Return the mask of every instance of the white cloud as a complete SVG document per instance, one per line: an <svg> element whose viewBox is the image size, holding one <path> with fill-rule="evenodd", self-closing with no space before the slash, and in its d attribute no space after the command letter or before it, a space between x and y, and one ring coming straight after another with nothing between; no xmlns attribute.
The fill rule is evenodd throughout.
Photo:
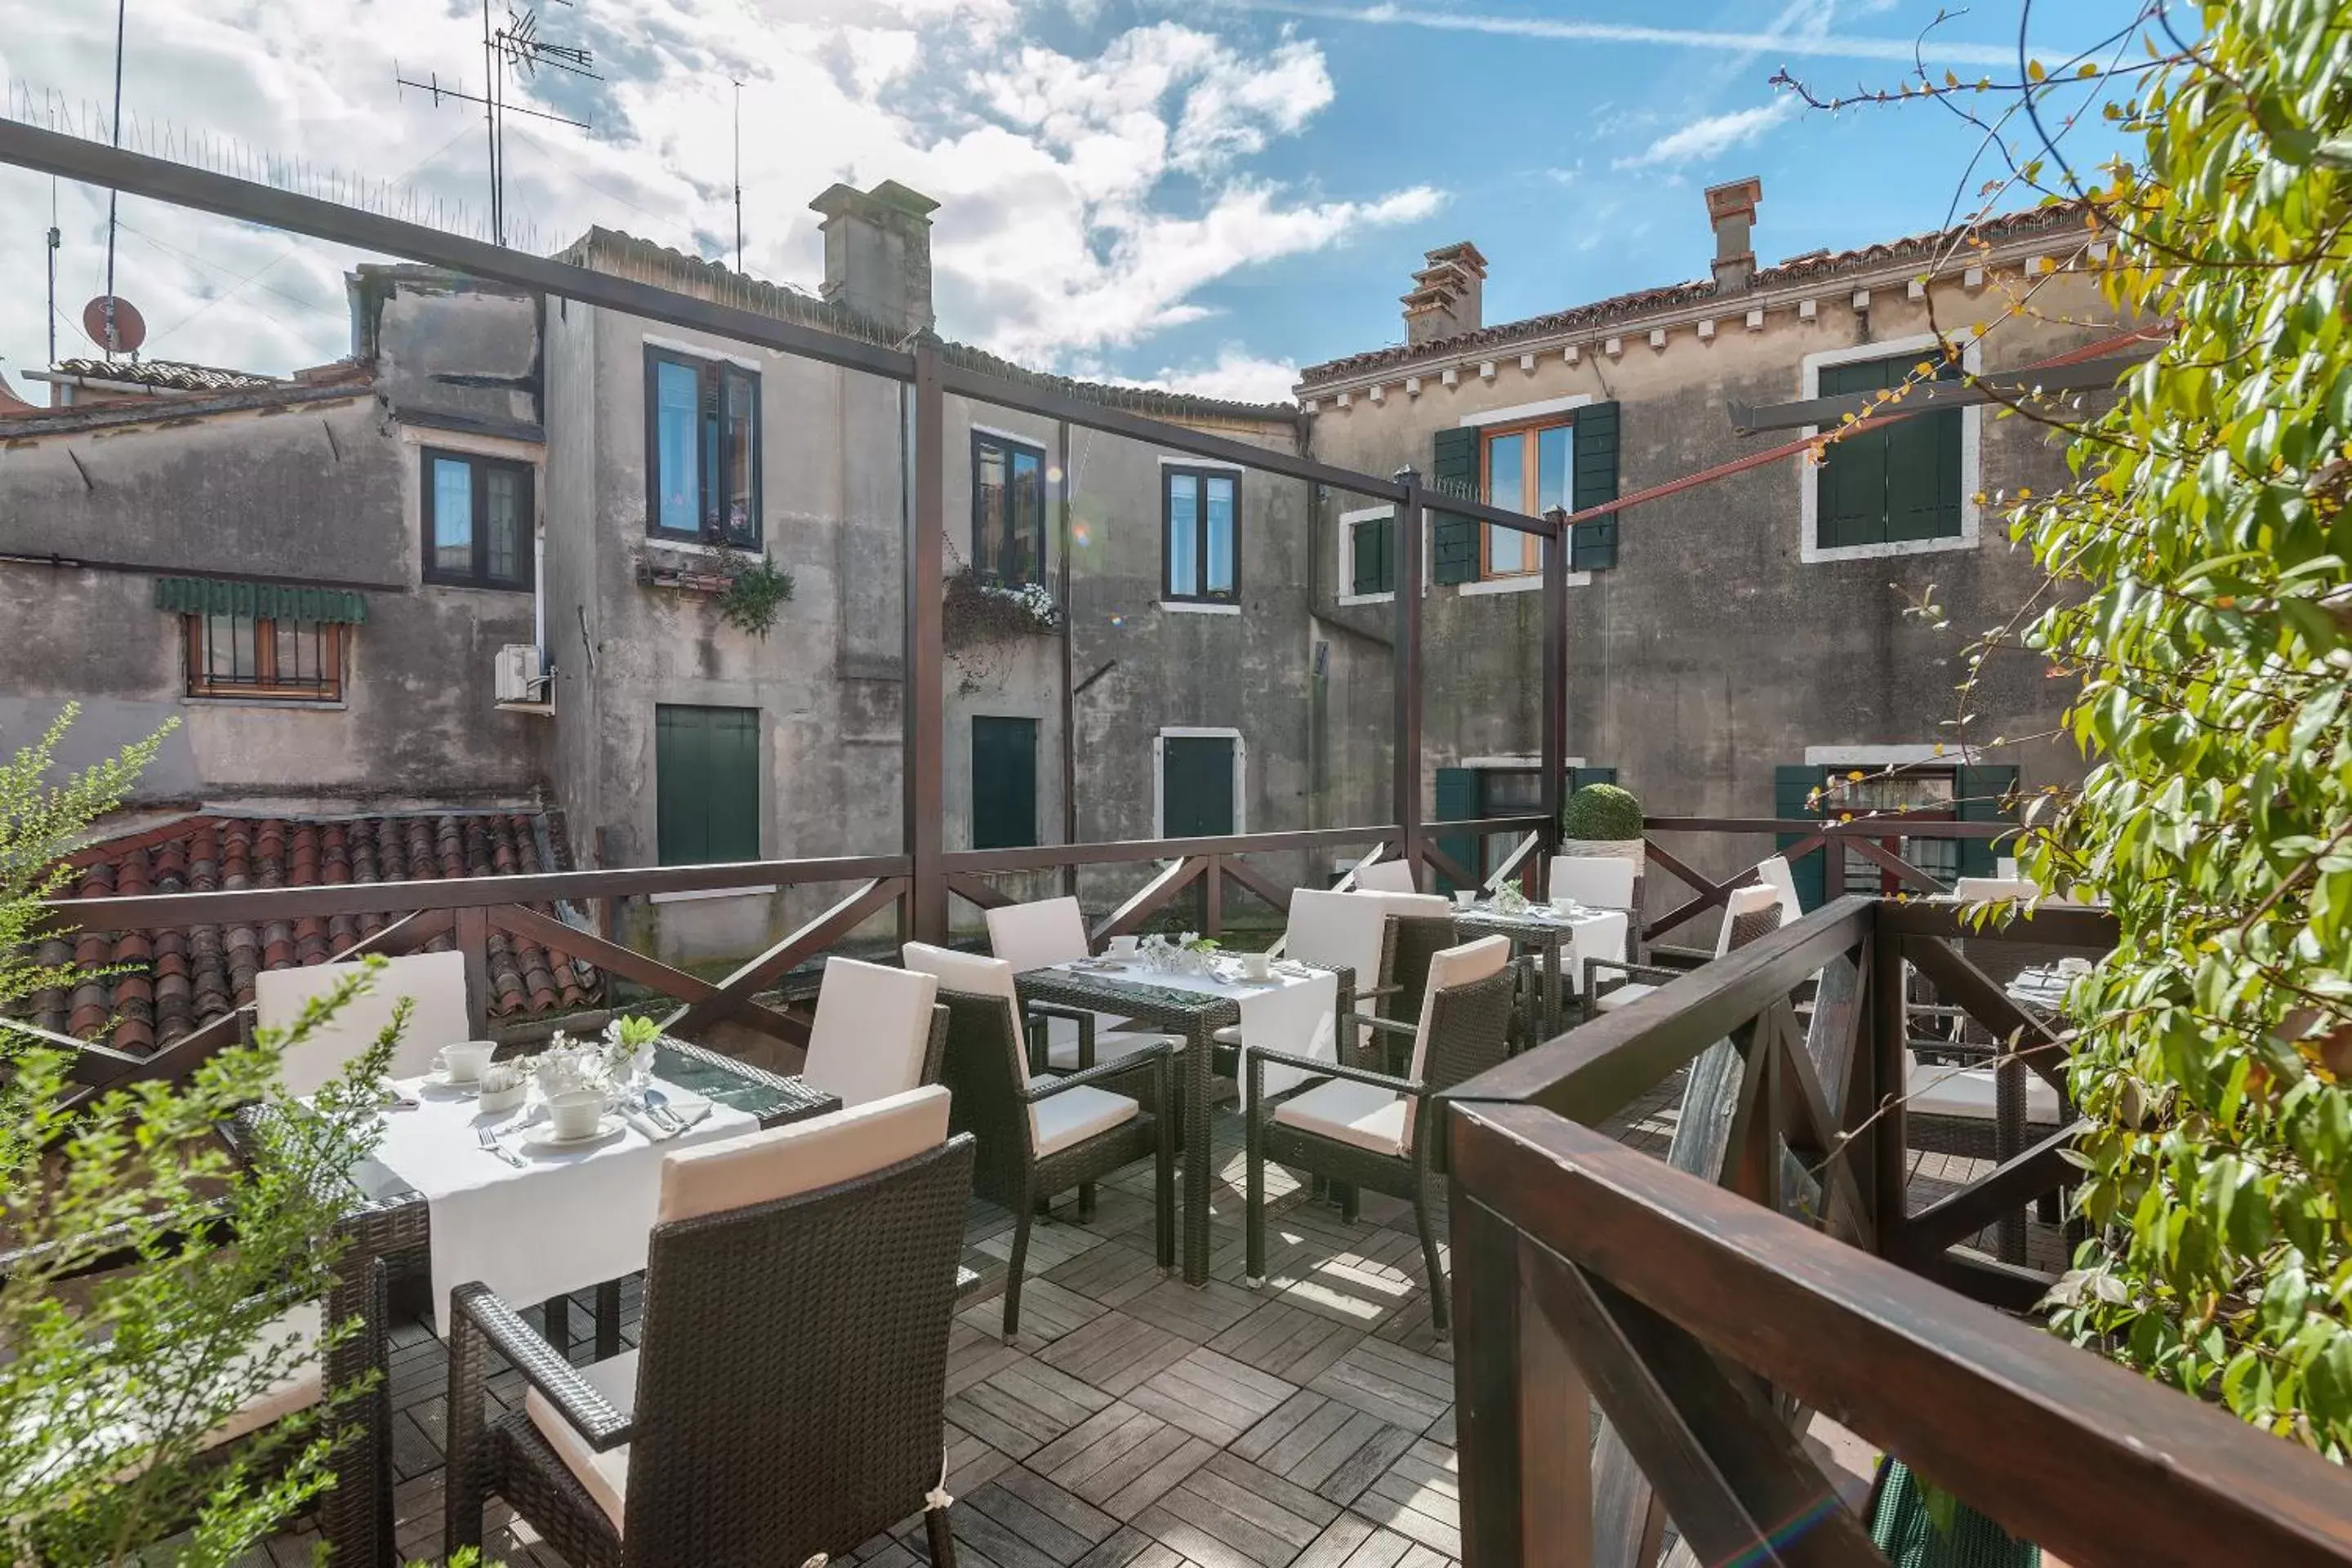
<svg viewBox="0 0 2352 1568"><path fill-rule="evenodd" d="M1777 125L1793 117L1801 106L1798 100L1785 97L1754 108L1703 117L1662 136L1639 153L1613 161L1618 169L1651 167L1678 168L1685 164L1710 159L1757 140Z"/></svg>
<svg viewBox="0 0 2352 1568"><path fill-rule="evenodd" d="M1872 60L1912 64L1916 44L1912 38L1832 34L1823 26L1790 34L1774 28L1745 32L1414 9L1390 4L1351 6L1276 0L1240 0L1245 9L1271 14L1333 21L1528 37L1557 41L1640 44L1745 53L1777 52L1782 56ZM1999 46L1952 43L1931 47L1927 57L1937 65L2014 66L2015 49Z"/></svg>
<svg viewBox="0 0 2352 1568"><path fill-rule="evenodd" d="M944 331L1049 369L1118 352L1209 313L1202 291L1244 269L1426 216L1441 200L1429 187L1310 194L1270 182L1251 162L1308 126L1337 91L1319 48L1286 36L1267 46L1173 21L1124 31L1089 56L1043 48L1025 35L1025 0L641 0L549 13L545 32L593 48L604 83L541 76L538 103L593 122L590 132L510 118L507 172L511 242L551 250L598 222L695 253L720 257L733 246L733 86L740 78L747 268L812 287L822 267L812 195L837 180L898 179L935 197L935 288ZM400 215L480 232L486 153L478 110L391 88L390 67L480 87L478 18L420 0L186 0L134 16L124 94L138 113L130 144L224 168L230 143L306 160L392 185ZM117 287L146 313L152 355L280 371L349 352L341 274L358 254L142 201L125 200ZM63 89L77 117L110 88L113 7L0 0L0 75ZM40 279L49 182L0 168L0 209L39 217L0 228L0 278L36 283L0 291L0 356L19 372L44 358ZM100 287L105 193L59 187L60 299L68 318ZM207 132L209 147L159 143L166 125ZM76 331L60 327L59 353L89 353Z"/></svg>
<svg viewBox="0 0 2352 1568"><path fill-rule="evenodd" d="M1163 367L1151 377L1130 377L1106 372L1080 370L1079 374L1112 384L1159 389L1247 403L1286 403L1299 377L1296 361L1258 356L1238 343L1223 344L1213 361L1178 367Z"/></svg>

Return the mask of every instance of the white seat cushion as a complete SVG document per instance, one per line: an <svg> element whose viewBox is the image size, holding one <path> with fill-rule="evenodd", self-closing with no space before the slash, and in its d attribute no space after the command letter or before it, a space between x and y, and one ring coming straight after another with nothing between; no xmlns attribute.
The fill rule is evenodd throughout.
<svg viewBox="0 0 2352 1568"><path fill-rule="evenodd" d="M1660 987L1651 984L1637 982L1629 982L1598 995L1594 1005L1598 1012L1612 1012L1632 1005L1655 993Z"/></svg>
<svg viewBox="0 0 2352 1568"><path fill-rule="evenodd" d="M525 1391L525 1411L529 1419L607 1515L616 1532L622 1530L626 1493L630 1445L624 1444L597 1454L554 1405L534 1388ZM633 1415L638 1359L637 1351L629 1351L610 1360L578 1369L582 1376L625 1415Z"/></svg>
<svg viewBox="0 0 2352 1568"><path fill-rule="evenodd" d="M1137 1100L1087 1085L1064 1091L1034 1104L1032 1109L1036 1156L1047 1157L1137 1118L1141 1109ZM1057 1074L1034 1075L1033 1085L1055 1080Z"/></svg>
<svg viewBox="0 0 2352 1568"><path fill-rule="evenodd" d="M1161 1043L1177 1043L1174 1037L1145 1032L1119 1030L1113 1026L1123 1021L1109 1015L1097 1014L1094 1059L1098 1066ZM1079 1067L1079 1030L1074 1020L1052 1019L1047 1022L1056 1026L1048 1031L1047 1058L1051 1068L1073 1071Z"/></svg>
<svg viewBox="0 0 2352 1568"><path fill-rule="evenodd" d="M812 1087L835 1094L845 1107L853 1108L920 1087L939 982L934 974L835 957L826 960L802 1077Z"/></svg>
<svg viewBox="0 0 2352 1568"><path fill-rule="evenodd" d="M1381 1154L1402 1156L1405 1152L1407 1100L1393 1091L1349 1079L1331 1079L1275 1106L1274 1121Z"/></svg>
<svg viewBox="0 0 2352 1568"><path fill-rule="evenodd" d="M1993 1121L1997 1113L1995 1070L1988 1067L1959 1067L1922 1063L1915 1059L1908 1072L1906 1110L1909 1114ZM2061 1120L2062 1107L2055 1089L2030 1069L2025 1076L2027 1121L2054 1127Z"/></svg>

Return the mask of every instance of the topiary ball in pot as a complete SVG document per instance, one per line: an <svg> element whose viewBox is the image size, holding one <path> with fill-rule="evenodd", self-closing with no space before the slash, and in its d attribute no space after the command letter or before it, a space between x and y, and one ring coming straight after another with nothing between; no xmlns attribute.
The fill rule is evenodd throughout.
<svg viewBox="0 0 2352 1568"><path fill-rule="evenodd" d="M1576 790L1562 810L1562 855L1612 855L1633 860L1638 868L1644 864L1644 845L1642 835L1643 814L1638 799L1626 790L1612 784L1592 784Z"/></svg>

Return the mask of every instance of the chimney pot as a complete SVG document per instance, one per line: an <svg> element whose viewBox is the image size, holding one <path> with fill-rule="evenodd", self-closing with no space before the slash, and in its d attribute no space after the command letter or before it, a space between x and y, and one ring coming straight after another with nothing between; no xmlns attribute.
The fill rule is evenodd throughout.
<svg viewBox="0 0 2352 1568"><path fill-rule="evenodd" d="M1415 288L1402 298L1407 347L1414 347L1479 328L1482 324L1482 286L1488 264L1473 244L1465 240L1424 253L1425 267L1412 274Z"/></svg>
<svg viewBox="0 0 2352 1568"><path fill-rule="evenodd" d="M929 330L935 321L931 293L930 215L940 205L894 180L885 180L866 193L845 184L834 184L810 203L811 208L824 215L825 268L820 297L903 337Z"/></svg>
<svg viewBox="0 0 2352 1568"><path fill-rule="evenodd" d="M1757 264L1750 239L1758 205L1761 196L1760 178L1751 177L1707 188L1705 194L1710 223L1717 241L1712 268L1719 292L1744 290L1749 286Z"/></svg>

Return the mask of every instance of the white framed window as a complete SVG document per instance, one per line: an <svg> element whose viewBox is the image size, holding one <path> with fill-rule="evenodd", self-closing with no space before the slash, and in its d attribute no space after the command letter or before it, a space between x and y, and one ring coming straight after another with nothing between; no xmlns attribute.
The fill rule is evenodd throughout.
<svg viewBox="0 0 2352 1568"><path fill-rule="evenodd" d="M1809 563L1975 549L1979 538L1981 405L1927 413L1830 444L1823 461L1800 463L1801 560ZM1943 365L1941 345L1932 333L1810 353L1802 359L1801 395L1806 400L1901 385L1921 363ZM1980 369L1980 345L1971 333L1952 334L1964 344L1960 363L1940 374L1976 373ZM1804 436L1818 435L1819 426L1806 426Z"/></svg>

